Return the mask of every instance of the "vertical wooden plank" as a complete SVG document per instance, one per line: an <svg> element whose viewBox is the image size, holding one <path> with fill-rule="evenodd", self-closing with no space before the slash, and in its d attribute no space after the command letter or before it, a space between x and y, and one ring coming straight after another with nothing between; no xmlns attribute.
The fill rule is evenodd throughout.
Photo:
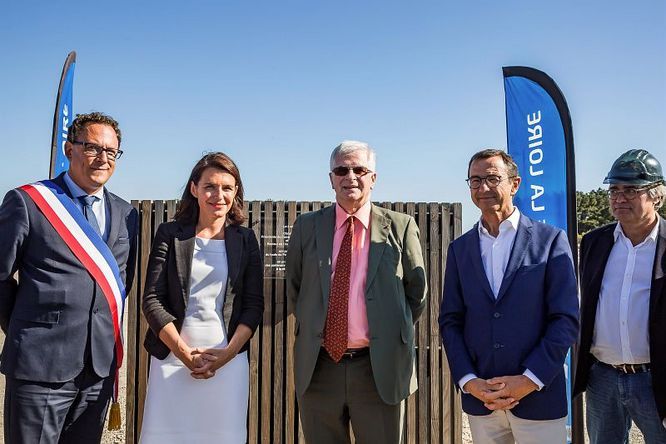
<svg viewBox="0 0 666 444"><path fill-rule="evenodd" d="M243 206L243 213L246 217L244 222L241 225L245 227L250 227L251 225L252 216L250 208L250 204L248 201L244 201Z"/></svg>
<svg viewBox="0 0 666 444"><path fill-rule="evenodd" d="M300 202L300 214L306 213L311 211L315 211L315 207L314 203L310 202ZM302 444L306 444L302 427L302 423L300 420L300 416L298 416L298 443Z"/></svg>
<svg viewBox="0 0 666 444"><path fill-rule="evenodd" d="M428 260L429 265L428 274L429 278L428 282L429 290L428 307L430 328L429 333L430 397L430 443L440 443L441 431L441 402L442 398L441 379L441 351L438 322L441 281L440 270L441 263L440 248L441 239L440 232L440 209L438 204L432 202L429 206L429 224L428 243L429 247Z"/></svg>
<svg viewBox="0 0 666 444"><path fill-rule="evenodd" d="M405 417L406 415L406 440L407 444L416 444L418 436L417 415L417 401L421 388L407 398ZM402 204L403 209L400 211L405 211L409 216L416 217L415 204L413 203L408 203L406 204ZM418 363L418 335L415 335L415 342L417 357L417 361ZM417 375L419 387L422 387L425 382L420 380L420 375ZM418 323L416 328L418 332ZM417 363L417 368L420 368Z"/></svg>
<svg viewBox="0 0 666 444"><path fill-rule="evenodd" d="M260 374L260 354L261 328L259 328L251 340L249 364L250 373L249 378L250 382L248 416L248 444L258 444L260 433L260 423L259 419L260 407ZM257 201L253 201L250 205L247 201L244 205L245 210L252 209L245 214L249 214L248 222L253 230L261 248L263 244L261 241L262 224L261 223L261 202Z"/></svg>
<svg viewBox="0 0 666 444"><path fill-rule="evenodd" d="M284 201L277 201L274 205L275 220L273 254L274 263L273 274L274 295L275 295L273 310L274 316L274 325L273 332L274 338L273 361L274 370L273 385L273 444L282 444L284 437L284 427L285 417L283 408L285 399L285 367L284 363L285 355L284 331L285 325L284 319L285 313L285 290L284 255L286 249L284 231L285 233L285 208Z"/></svg>
<svg viewBox="0 0 666 444"><path fill-rule="evenodd" d="M430 439L429 431L430 423L429 394L429 385L428 346L429 346L428 323L429 319L427 311L421 317L418 323L418 344L417 365L419 389L418 406L418 442L424 444L430 444ZM429 272L429 267L427 263L428 256L427 239L428 228L427 219L427 203L418 203L416 207L417 211L417 222L421 234L420 239L426 270L426 276Z"/></svg>
<svg viewBox="0 0 666 444"><path fill-rule="evenodd" d="M177 200L170 200L166 202L166 217L165 221L171 221L176 213L178 202Z"/></svg>
<svg viewBox="0 0 666 444"><path fill-rule="evenodd" d="M272 284L273 278L264 279L264 310L262 330L261 353L261 428L261 442L264 444L270 444L272 436L272 423L271 408L272 386L273 374L272 370L273 364L272 354L273 334L272 328L273 318L273 303ZM270 257L274 250L271 237L274 231L273 206L273 201L265 201L263 205L262 243L264 246L264 257L267 265Z"/></svg>
<svg viewBox="0 0 666 444"><path fill-rule="evenodd" d="M442 411L441 431L442 441L445 444L449 444L453 442L454 437L453 433L454 429L454 417L452 409L454 404L453 400L454 395L450 372L445 352L440 342L441 371ZM445 268L448 247L451 240L450 225L451 227L451 215L449 205L441 204L439 210L441 215L439 224L440 238L439 249L440 247L440 259L439 261L441 268L440 282L443 282L443 275ZM441 336L438 325L438 335Z"/></svg>
<svg viewBox="0 0 666 444"><path fill-rule="evenodd" d="M293 355L293 349L295 338L295 321L294 308L286 298L287 310L285 351L286 357L286 383L285 404L286 408L285 421L285 444L292 444L297 442L297 424L295 394L294 368ZM287 236L284 241L287 246L291 234L291 230L297 217L297 206L295 201L289 201L286 205L287 216L286 219L286 225L288 228Z"/></svg>
<svg viewBox="0 0 666 444"><path fill-rule="evenodd" d="M164 201L160 200L154 202L153 224L153 229L151 235L151 239L159 226L164 220L166 216L166 205Z"/></svg>
<svg viewBox="0 0 666 444"><path fill-rule="evenodd" d="M140 234L142 239L140 252L139 263L140 270L142 271L138 289L138 293L140 294L145 285L145 271L147 268L150 251L152 245L153 233L152 218L153 220L153 206L151 200L145 200L141 202L141 219ZM137 417L135 437L137 441L140 436L147 385L149 360L147 352L144 351L142 347L138 347L137 385ZM143 339L147 330L147 324L142 314L139 316L138 343Z"/></svg>
<svg viewBox="0 0 666 444"><path fill-rule="evenodd" d="M453 397L452 401L453 421L454 426L453 429L453 442L457 444L462 443L462 429L463 425L462 416L461 397L460 392L452 388ZM461 203L454 203L449 205L452 213L451 222L452 227L451 232L451 240L455 239L462 235L462 207ZM455 381L451 381L451 385L455 384Z"/></svg>
<svg viewBox="0 0 666 444"><path fill-rule="evenodd" d="M452 240L462 235L462 203L454 203L450 205L453 210L453 214L452 223L453 229Z"/></svg>
<svg viewBox="0 0 666 444"><path fill-rule="evenodd" d="M127 329L126 336L126 370L127 374L125 414L126 425L125 434L126 436L125 441L132 444L138 441L138 437L135 437L137 413L137 403L136 395L137 391L136 380L136 375L139 347L138 335L139 299L137 296L138 281L140 278L140 267L135 263L135 277L127 299L127 316L125 319L125 325ZM131 204L136 209L139 214L139 223L141 223L141 203L137 200L132 200ZM138 232L139 237L137 247L139 253L141 246L141 237Z"/></svg>

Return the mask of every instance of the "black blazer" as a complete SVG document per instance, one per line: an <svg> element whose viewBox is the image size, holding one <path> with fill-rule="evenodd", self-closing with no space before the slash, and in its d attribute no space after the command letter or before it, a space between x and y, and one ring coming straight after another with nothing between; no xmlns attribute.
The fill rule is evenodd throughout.
<svg viewBox="0 0 666 444"><path fill-rule="evenodd" d="M587 387L590 369L595 360L590 352L593 337L595 320L600 288L607 261L614 243L613 232L617 224L614 223L592 231L583 237L580 249L580 277L582 322L577 363L575 371L574 396L583 392ZM655 258L650 293L648 330L649 335L650 357L653 390L660 418L666 418L666 334L663 329L666 324L666 220L660 217Z"/></svg>
<svg viewBox="0 0 666 444"><path fill-rule="evenodd" d="M101 378L115 374L114 332L109 307L100 288L24 190L15 189L8 192L0 209L0 326L6 334L0 368L5 375L18 379L53 383L69 381L83 370L87 342L93 369ZM131 288L135 265L138 219L137 212L130 204L105 189L105 200L110 216L110 231L107 243L119 267L121 277L127 289ZM62 174L52 180L70 195ZM18 271L18 283L12 276Z"/></svg>
<svg viewBox="0 0 666 444"><path fill-rule="evenodd" d="M146 334L144 346L149 353L159 359L165 359L171 350L160 340L158 334L164 326L173 321L179 332L183 322L189 297L191 270L195 239L195 225L182 225L176 221L160 224L153 242L147 272L142 304L142 309L150 328ZM226 294L223 309L223 317L230 341L239 324L244 324L254 332L261 321L263 312L263 266L258 242L252 230L238 225L228 225L225 229L225 235L228 264L228 276ZM249 346L249 340L239 351L246 351Z"/></svg>

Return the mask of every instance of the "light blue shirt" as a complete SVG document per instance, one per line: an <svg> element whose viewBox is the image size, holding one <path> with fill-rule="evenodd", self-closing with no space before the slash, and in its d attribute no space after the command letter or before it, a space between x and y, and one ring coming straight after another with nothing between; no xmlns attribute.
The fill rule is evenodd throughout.
<svg viewBox="0 0 666 444"><path fill-rule="evenodd" d="M105 197L103 187L101 189L91 195L98 197L97 201L93 203L92 208L98 223L104 241L108 240L111 225L106 222L110 219L107 214L108 210L106 206ZM73 198L74 202L83 214L83 204L79 198L88 194L76 184L66 171L64 178L66 184Z"/></svg>

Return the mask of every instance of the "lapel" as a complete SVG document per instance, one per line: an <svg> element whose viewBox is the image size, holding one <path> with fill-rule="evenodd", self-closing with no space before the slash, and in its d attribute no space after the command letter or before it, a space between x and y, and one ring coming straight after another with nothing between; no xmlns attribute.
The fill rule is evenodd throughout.
<svg viewBox="0 0 666 444"><path fill-rule="evenodd" d="M332 266L332 257L333 241L335 226L335 204L334 204L319 211L316 216L315 221L315 246L317 253L319 263L320 281L324 307L328 307L328 298L330 290L330 282Z"/></svg>
<svg viewBox="0 0 666 444"><path fill-rule="evenodd" d="M527 217L521 214L519 223L514 243L504 275L497 298L497 302L503 297L513 280L517 271L520 267L526 254L532 238L532 231L533 225L531 220Z"/></svg>
<svg viewBox="0 0 666 444"><path fill-rule="evenodd" d="M176 267L177 277L180 283L181 291L185 306L187 306L189 295L192 262L195 240L195 225L189 225L183 226L179 225L180 230L173 239L173 244Z"/></svg>
<svg viewBox="0 0 666 444"><path fill-rule="evenodd" d="M231 324L231 319L233 312L234 300L236 295L235 284L239 276L241 260L243 255L243 249L242 234L238 225L227 225L225 228L225 242L227 255L228 277L226 285L226 290L222 312L224 321L225 328L229 328Z"/></svg>
<svg viewBox="0 0 666 444"><path fill-rule="evenodd" d="M477 222L472 229L468 243L466 247L469 257L468 263L471 263L476 274L476 281L481 283L483 289L489 298L494 302L496 300L483 266L483 262L480 247L479 226L477 225L481 222Z"/></svg>
<svg viewBox="0 0 666 444"><path fill-rule="evenodd" d="M666 220L660 217L659 220L659 227L657 237L656 251L654 263L653 276L651 284L649 315L650 319L658 319L656 309L660 306L659 302L661 298L665 297L666 275Z"/></svg>
<svg viewBox="0 0 666 444"><path fill-rule="evenodd" d="M120 216L121 212L117 201L117 197L111 193L104 187L103 189L106 215L108 216L106 223L110 225L109 235L106 244L111 248L115 243L118 237L122 220ZM64 179L64 172L52 180L66 193L68 197L73 200L71 192Z"/></svg>
<svg viewBox="0 0 666 444"><path fill-rule="evenodd" d="M599 237L596 244L587 249L595 253L591 277L587 283L583 282L580 285L586 285L586 289L585 294L590 296L586 300L586 307L592 310L593 315L591 319L595 319L601 285L607 262L615 242L614 237L614 231L617 224L611 224L605 228Z"/></svg>
<svg viewBox="0 0 666 444"><path fill-rule="evenodd" d="M229 225L225 227L225 241L228 265L228 281L231 286L235 283L238 277L243 250L242 237L239 229L237 225Z"/></svg>
<svg viewBox="0 0 666 444"><path fill-rule="evenodd" d="M110 224L109 236L106 242L109 247L112 247L115 243L118 237L122 220L120 216L121 211L116 200L116 197L104 188L105 204L108 217L107 220L107 224Z"/></svg>
<svg viewBox="0 0 666 444"><path fill-rule="evenodd" d="M66 194L71 199L73 199L71 192L64 179L65 172L62 173L51 180L58 185Z"/></svg>
<svg viewBox="0 0 666 444"><path fill-rule="evenodd" d="M370 245L368 259L368 266L366 278L366 284L365 293L367 294L377 272L381 258L386 247L388 236L390 229L391 221L383 209L371 203L370 235L371 233Z"/></svg>

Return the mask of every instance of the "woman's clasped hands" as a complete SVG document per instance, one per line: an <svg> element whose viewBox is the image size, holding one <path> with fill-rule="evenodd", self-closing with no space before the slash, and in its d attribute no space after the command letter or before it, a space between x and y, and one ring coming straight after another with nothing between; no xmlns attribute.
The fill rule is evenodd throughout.
<svg viewBox="0 0 666 444"><path fill-rule="evenodd" d="M223 348L213 348L209 349L195 348L191 352L193 367L189 367L191 371L191 376L196 379L208 379L214 376L216 371L230 361L237 354L229 347Z"/></svg>

